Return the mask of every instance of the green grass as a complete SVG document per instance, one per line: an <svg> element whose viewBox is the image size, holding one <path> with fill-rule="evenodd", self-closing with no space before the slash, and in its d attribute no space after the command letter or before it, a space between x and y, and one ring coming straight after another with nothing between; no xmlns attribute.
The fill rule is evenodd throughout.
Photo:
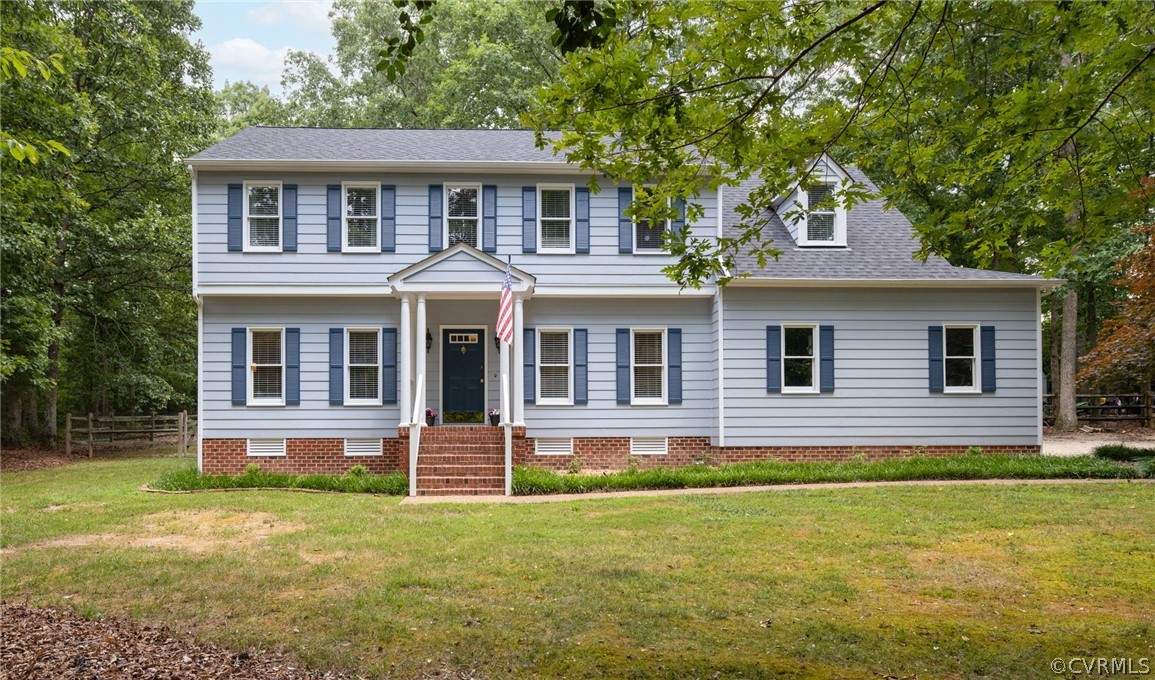
<svg viewBox="0 0 1155 680"><path fill-rule="evenodd" d="M1116 444L1110 444L1096 447L1093 452L1095 456L1105 459L1120 461L1136 461L1146 458L1155 458L1155 448L1139 448Z"/></svg>
<svg viewBox="0 0 1155 680"><path fill-rule="evenodd" d="M830 482L993 479L1132 478L1140 474L1135 468L1115 462L1092 457L992 456L967 455L950 457L915 457L902 460L786 463L771 461L728 465L713 467L703 465L680 468L657 468L600 474L563 474L541 469L519 467L514 470L513 491L518 495L577 493L639 489L667 489Z"/></svg>
<svg viewBox="0 0 1155 680"><path fill-rule="evenodd" d="M1053 657L1151 657L1155 638L1151 596L1155 589L1155 486L1135 483L857 488L569 501L549 504L401 505L396 497L362 494L145 494L139 485L190 465L188 459L137 459L85 462L49 470L0 474L0 596L97 615L129 617L233 648L280 648L308 667L403 678L470 671L492 678L699 677L1049 677Z"/></svg>
<svg viewBox="0 0 1155 680"><path fill-rule="evenodd" d="M237 488L259 488L304 489L339 492L404 495L408 493L408 481L406 476L400 472L383 475L359 474L333 475L297 475L259 471L237 476L227 475L202 475L193 467L187 467L164 474L148 485L154 489L173 491L183 491Z"/></svg>

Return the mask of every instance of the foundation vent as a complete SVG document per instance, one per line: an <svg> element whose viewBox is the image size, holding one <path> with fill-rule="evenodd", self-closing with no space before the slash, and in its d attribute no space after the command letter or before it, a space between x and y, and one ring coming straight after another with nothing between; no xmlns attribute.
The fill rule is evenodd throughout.
<svg viewBox="0 0 1155 680"><path fill-rule="evenodd" d="M668 439L663 437L649 438L632 437L630 441L630 455L666 455L668 452Z"/></svg>
<svg viewBox="0 0 1155 680"><path fill-rule="evenodd" d="M282 456L286 455L286 446L285 439L247 439L247 456Z"/></svg>
<svg viewBox="0 0 1155 680"><path fill-rule="evenodd" d="M347 438L344 441L344 456L378 456L383 455L382 446L382 440L379 438L357 438L353 439Z"/></svg>
<svg viewBox="0 0 1155 680"><path fill-rule="evenodd" d="M535 440L535 451L536 455L571 455L573 452L573 442L572 438L564 438L544 439L540 438Z"/></svg>

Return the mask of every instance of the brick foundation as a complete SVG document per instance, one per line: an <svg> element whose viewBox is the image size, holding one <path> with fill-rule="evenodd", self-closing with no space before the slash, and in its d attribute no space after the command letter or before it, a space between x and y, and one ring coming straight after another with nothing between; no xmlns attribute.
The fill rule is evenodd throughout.
<svg viewBox="0 0 1155 680"><path fill-rule="evenodd" d="M798 446L712 447L708 437L670 437L667 455L630 455L630 438L573 438L573 455L536 455L534 438L527 438L524 426L513 430L513 455L515 464L555 470L567 470L574 464L586 470L621 470L633 465L640 469L659 467L679 467L697 464L720 464L772 460L789 461L843 461L859 458L874 460L929 456L939 457L964 454L968 446L857 446L810 447ZM399 428L398 438L383 438L382 456L344 456L343 439L287 439L285 456L247 456L245 439L204 439L201 444L203 471L207 474L242 474L248 464L259 464L262 470L298 474L343 474L357 464L376 474L408 470L408 428ZM471 428L472 433L454 432L457 428L440 426L422 429L422 443L431 445L451 438L468 444L488 439L481 427ZM1039 445L983 445L984 454L1034 455L1040 452Z"/></svg>

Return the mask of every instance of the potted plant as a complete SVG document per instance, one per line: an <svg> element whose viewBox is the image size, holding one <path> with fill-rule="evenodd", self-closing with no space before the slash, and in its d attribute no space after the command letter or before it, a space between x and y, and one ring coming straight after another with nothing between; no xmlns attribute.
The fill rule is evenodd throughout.
<svg viewBox="0 0 1155 680"><path fill-rule="evenodd" d="M432 426L436 425L438 413L435 409L427 408L425 413L426 423L427 426Z"/></svg>
<svg viewBox="0 0 1155 680"><path fill-rule="evenodd" d="M490 423L493 427L499 425L500 419L500 410L496 408L488 410L488 415Z"/></svg>

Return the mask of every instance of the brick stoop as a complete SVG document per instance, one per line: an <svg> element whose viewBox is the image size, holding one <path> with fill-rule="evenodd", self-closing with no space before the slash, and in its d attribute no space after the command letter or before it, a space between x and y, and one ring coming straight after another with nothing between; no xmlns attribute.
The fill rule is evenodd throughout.
<svg viewBox="0 0 1155 680"><path fill-rule="evenodd" d="M486 426L438 426L422 428L417 464L417 495L500 495L504 493L504 430L498 427Z"/></svg>

